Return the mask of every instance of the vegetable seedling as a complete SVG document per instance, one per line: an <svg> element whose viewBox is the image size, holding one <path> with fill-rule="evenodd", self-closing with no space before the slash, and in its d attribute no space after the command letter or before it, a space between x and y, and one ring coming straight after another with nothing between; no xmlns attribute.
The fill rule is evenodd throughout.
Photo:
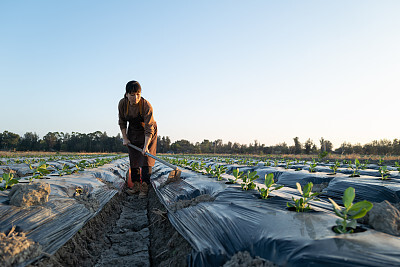
<svg viewBox="0 0 400 267"><path fill-rule="evenodd" d="M303 190L298 182L296 183L297 189L300 193L302 197L298 199L294 199L293 195L292 198L293 203L294 201L294 206L291 202L287 202L287 207L296 209L296 212L302 212L306 211L311 210L311 208L309 202L312 201L319 201L319 199L315 197L321 193L316 192L312 193L313 182L310 182L303 187Z"/></svg>
<svg viewBox="0 0 400 267"><path fill-rule="evenodd" d="M315 167L316 169L317 164L315 160L314 158L312 162L310 162L310 163L309 167L310 165L309 172L311 173L316 172Z"/></svg>
<svg viewBox="0 0 400 267"><path fill-rule="evenodd" d="M360 175L360 171L359 171L361 167L361 165L358 159L355 159L355 165L351 164L351 160L349 163L349 168L353 170L353 173L349 176L352 177L359 177Z"/></svg>
<svg viewBox="0 0 400 267"><path fill-rule="evenodd" d="M352 203L355 197L355 189L351 187L346 189L342 198L344 206L343 210L335 201L330 198L328 198L332 204L336 215L341 218L336 221L336 226L334 227L334 231L339 234L348 233L353 233L353 232L357 225L356 219L364 217L369 210L373 207L372 203L366 200L358 202L354 204Z"/></svg>
<svg viewBox="0 0 400 267"><path fill-rule="evenodd" d="M337 159L334 164L334 165L329 167L333 172L334 175L336 175L338 167L340 166L340 163Z"/></svg>
<svg viewBox="0 0 400 267"><path fill-rule="evenodd" d="M0 186L0 190L3 191L10 187L10 188L15 184L19 183L20 182L16 179L14 179L14 175L11 173L3 173L1 178L0 176L0 182L5 182L3 187Z"/></svg>
<svg viewBox="0 0 400 267"><path fill-rule="evenodd" d="M257 187L258 190L260 194L263 199L267 199L269 194L270 193L275 190L278 190L285 186L281 185L279 185L275 184L274 180L274 176L273 173L269 173L271 174L265 175L265 179L264 184L265 184L267 188L261 188Z"/></svg>
<svg viewBox="0 0 400 267"><path fill-rule="evenodd" d="M233 175L236 178L234 179L228 179L228 181L232 183L236 183L238 179L242 179L242 178L244 174L244 172L240 172L238 167L237 169L236 169L232 171Z"/></svg>
<svg viewBox="0 0 400 267"><path fill-rule="evenodd" d="M387 166L380 166L378 172L379 170L379 172L381 176L381 178L379 179L383 180L387 180L389 175L390 175L390 171L387 168Z"/></svg>
<svg viewBox="0 0 400 267"><path fill-rule="evenodd" d="M241 184L242 190L245 190L254 189L256 186L253 181L260 177L258 176L256 171L250 172L249 170L246 175L244 175L242 179L243 183Z"/></svg>

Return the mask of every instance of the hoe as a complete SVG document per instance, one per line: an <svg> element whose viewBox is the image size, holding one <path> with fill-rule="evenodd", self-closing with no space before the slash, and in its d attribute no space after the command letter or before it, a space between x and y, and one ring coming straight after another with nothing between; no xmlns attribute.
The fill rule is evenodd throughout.
<svg viewBox="0 0 400 267"><path fill-rule="evenodd" d="M172 182L177 181L180 179L181 174L181 170L177 167L155 156L151 154L146 152L145 155L150 157L173 169L173 171L171 171L168 177L167 182L168 183ZM132 144L128 144L130 147L143 153L143 150L140 148Z"/></svg>

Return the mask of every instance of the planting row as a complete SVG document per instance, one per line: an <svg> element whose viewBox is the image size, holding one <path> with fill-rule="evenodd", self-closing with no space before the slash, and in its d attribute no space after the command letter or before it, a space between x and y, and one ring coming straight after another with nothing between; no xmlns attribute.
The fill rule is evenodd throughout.
<svg viewBox="0 0 400 267"><path fill-rule="evenodd" d="M0 190L5 190L20 182L31 182L36 179L42 179L51 176L59 176L68 175L89 169L98 167L124 157L123 155L100 156L96 155L84 156L74 156L64 157L66 156L43 158L15 158L9 159L0 166Z"/></svg>
<svg viewBox="0 0 400 267"><path fill-rule="evenodd" d="M24 174L25 169L31 171L29 176L17 177L19 183L0 192L0 232L5 234L5 238L1 240L2 246L8 248L0 257L5 260L5 266L24 266L31 263L45 255L53 254L71 238L111 200L117 193L122 191L125 184L125 176L130 164L128 158L114 155L106 157L38 162L32 164L30 169L27 163L9 164L2 175L14 175L7 170L15 171L15 174ZM13 241L15 236L22 239L18 244ZM67 170L62 171L62 166L69 166ZM37 179L36 175L46 179ZM18 247L22 243L24 247Z"/></svg>
<svg viewBox="0 0 400 267"><path fill-rule="evenodd" d="M381 199L394 200L386 194L380 194L371 183L372 179L385 187L389 182L397 195L397 179L382 180L377 177L351 177L339 173L335 175L320 174L303 170L298 171L284 167L266 166L266 162L255 162L245 165L241 162L217 162L209 158L184 158L164 157L171 162L185 168L182 173L183 181L165 184L169 169L157 164L154 170L153 184L160 198L169 211L170 220L182 235L191 243L194 250L190 258L191 265L205 265L218 266L222 264L238 251L248 250L252 256L259 256L280 265L288 265L339 264L345 266L379 266L400 264L400 245L399 232L382 229L374 218L378 218ZM365 198L363 187L376 191L375 197ZM389 202L383 204L394 208ZM387 206L382 209L387 210Z"/></svg>

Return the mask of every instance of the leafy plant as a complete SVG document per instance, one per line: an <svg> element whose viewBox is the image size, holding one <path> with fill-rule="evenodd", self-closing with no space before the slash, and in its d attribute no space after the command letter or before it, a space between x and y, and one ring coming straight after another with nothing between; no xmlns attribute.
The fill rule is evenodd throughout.
<svg viewBox="0 0 400 267"><path fill-rule="evenodd" d="M334 164L334 165L329 167L333 172L334 176L337 172L338 167L340 167L340 163L337 159Z"/></svg>
<svg viewBox="0 0 400 267"><path fill-rule="evenodd" d="M287 160L286 163L285 169L289 169L292 164L293 163L289 160Z"/></svg>
<svg viewBox="0 0 400 267"><path fill-rule="evenodd" d="M355 188L350 187L345 190L342 200L343 200L344 208L343 210L335 201L330 198L329 199L333 205L334 211L337 216L341 218L336 221L336 226L334 227L334 231L339 234L346 233L352 233L356 227L357 223L356 219L364 217L369 210L373 207L372 203L366 200L358 202L354 204L352 203L355 197Z"/></svg>
<svg viewBox="0 0 400 267"><path fill-rule="evenodd" d="M207 174L211 175L213 170L212 169L210 165L205 168Z"/></svg>
<svg viewBox="0 0 400 267"><path fill-rule="evenodd" d="M265 184L267 188L263 188L257 187L258 190L260 194L263 199L267 199L269 194L270 193L275 190L278 190L285 186L281 185L279 185L275 184L274 180L274 176L273 173L269 173L271 174L265 175L265 179L264 184Z"/></svg>
<svg viewBox="0 0 400 267"><path fill-rule="evenodd" d="M400 164L397 162L395 162L395 166L400 173Z"/></svg>
<svg viewBox="0 0 400 267"><path fill-rule="evenodd" d="M34 178L35 179L40 179L44 177L46 175L50 173L50 170L48 170L49 165L44 162L43 163L36 168L35 168L30 165L29 164L30 169L34 170L33 171L33 174L31 178L29 178L29 181L32 182Z"/></svg>
<svg viewBox="0 0 400 267"><path fill-rule="evenodd" d="M292 198L293 203L294 201L294 206L291 202L287 202L287 207L296 209L296 212L302 212L306 211L311 210L311 208L309 202L312 201L319 201L319 199L315 197L321 193L316 192L312 193L313 182L310 182L303 187L303 190L298 182L296 183L297 189L300 193L302 197L298 199L294 199L293 195Z"/></svg>
<svg viewBox="0 0 400 267"><path fill-rule="evenodd" d="M312 172L316 172L315 167L316 169L317 164L315 160L314 158L312 162L310 162L310 163L309 167L310 165L309 172L314 173Z"/></svg>
<svg viewBox="0 0 400 267"><path fill-rule="evenodd" d="M222 176L221 175L226 172L226 167L222 165L218 165L218 164L214 166L213 175L214 178L215 176L218 180L222 180Z"/></svg>
<svg viewBox="0 0 400 267"><path fill-rule="evenodd" d="M241 188L244 190L254 189L256 186L253 181L260 177L258 176L256 171L250 172L249 170L246 175L244 175L242 179L243 183L241 184Z"/></svg>
<svg viewBox="0 0 400 267"><path fill-rule="evenodd" d="M14 179L14 175L11 173L3 173L1 178L0 176L0 182L3 182L4 180L4 187L1 187L0 185L0 190L3 191L10 187L11 187L15 184L19 183L20 182L16 179Z"/></svg>
<svg viewBox="0 0 400 267"><path fill-rule="evenodd" d="M276 159L274 159L274 166L277 167L278 165L278 160Z"/></svg>
<svg viewBox="0 0 400 267"><path fill-rule="evenodd" d="M380 179L384 180L388 179L389 174L390 176L390 172L387 168L387 166L380 166L378 170L381 176L382 177Z"/></svg>
<svg viewBox="0 0 400 267"><path fill-rule="evenodd" d="M244 174L244 172L240 172L238 167L237 169L233 170L232 173L235 178L236 179L228 179L228 181L232 183L236 183L238 179L242 179Z"/></svg>
<svg viewBox="0 0 400 267"><path fill-rule="evenodd" d="M378 165L381 166L383 166L384 162L383 158L380 158L378 161Z"/></svg>
<svg viewBox="0 0 400 267"><path fill-rule="evenodd" d="M352 165L350 160L349 164L349 168L352 169L353 173L349 176L352 177L359 177L360 175L360 171L361 165L358 159L355 159L355 163L353 164Z"/></svg>

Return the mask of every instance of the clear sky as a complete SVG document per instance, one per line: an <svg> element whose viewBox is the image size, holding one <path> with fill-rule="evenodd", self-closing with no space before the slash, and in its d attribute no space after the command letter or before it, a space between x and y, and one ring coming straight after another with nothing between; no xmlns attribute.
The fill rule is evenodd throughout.
<svg viewBox="0 0 400 267"><path fill-rule="evenodd" d="M87 133L101 130L114 137L119 131L117 120L117 106L124 93L127 80L138 80L142 86L142 96L152 104L160 136L170 136L172 141L183 139L193 142L219 139L247 144L256 140L269 146L286 141L290 146L297 135L303 143L310 137L316 144L321 136L332 142L336 148L344 141L363 144L378 139L400 138L399 108L400 88L400 1L375 0L294 1L214 1L103 1L1 0L0 5L0 131L8 130L22 135L26 132L36 132L41 138L50 131Z"/></svg>

